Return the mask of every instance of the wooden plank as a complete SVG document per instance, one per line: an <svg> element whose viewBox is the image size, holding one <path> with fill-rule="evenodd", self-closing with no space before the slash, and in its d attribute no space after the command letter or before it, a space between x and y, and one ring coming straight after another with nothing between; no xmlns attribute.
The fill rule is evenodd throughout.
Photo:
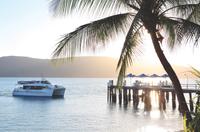
<svg viewBox="0 0 200 132"><path fill-rule="evenodd" d="M123 88L129 90L130 89L145 90L161 91L168 92L174 92L175 90L174 91L173 87L165 86L166 87L156 86L123 86ZM200 93L200 89L193 88L195 89L183 89L183 92L186 93ZM117 86L111 86L111 88L117 88Z"/></svg>

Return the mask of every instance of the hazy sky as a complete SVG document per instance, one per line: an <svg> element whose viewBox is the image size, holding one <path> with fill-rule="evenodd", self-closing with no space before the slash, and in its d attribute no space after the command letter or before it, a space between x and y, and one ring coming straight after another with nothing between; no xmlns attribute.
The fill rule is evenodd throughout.
<svg viewBox="0 0 200 132"><path fill-rule="evenodd" d="M65 18L55 18L49 10L49 0L1 0L0 3L0 56L8 56L12 55L19 56L25 56L37 58L50 58L53 51L56 43L63 34L72 31L78 26L85 23L90 21L88 18L79 16L73 16ZM164 52L169 59L170 62L177 65L194 66L198 66L200 69L200 63L199 59L200 53L200 48L192 48L192 46L184 46L170 53L165 47ZM136 59L136 63L146 63L157 64L158 60L151 45L151 41L146 37L142 50L144 52L140 54ZM119 40L115 41L108 46L106 50L97 53L96 55L106 56L117 57L119 56L123 41L120 37ZM94 55L90 53L87 53L83 55Z"/></svg>

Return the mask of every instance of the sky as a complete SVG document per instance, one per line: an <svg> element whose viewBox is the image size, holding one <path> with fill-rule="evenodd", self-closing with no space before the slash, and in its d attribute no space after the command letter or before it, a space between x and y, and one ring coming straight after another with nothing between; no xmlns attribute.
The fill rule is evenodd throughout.
<svg viewBox="0 0 200 132"><path fill-rule="evenodd" d="M1 0L0 3L0 56L25 56L35 58L40 58L42 59L51 58L53 51L55 48L58 41L63 34L68 33L72 31L77 27L81 25L91 21L91 20L84 16L74 15L69 16L60 18L61 17L53 17L53 13L49 9L49 0ZM193 66L200 69L200 63L199 59L200 53L200 48L196 47L194 48L190 45L183 46L178 48L173 51L171 51L165 48L163 50L170 63L177 65L189 66ZM141 49L142 53L138 54L135 60L136 63L147 64L160 64L152 46L150 38L145 36L144 45ZM111 43L103 50L99 51L95 54L91 53L86 53L80 55L84 56L107 56L117 58L119 57L123 42L123 38L119 38Z"/></svg>

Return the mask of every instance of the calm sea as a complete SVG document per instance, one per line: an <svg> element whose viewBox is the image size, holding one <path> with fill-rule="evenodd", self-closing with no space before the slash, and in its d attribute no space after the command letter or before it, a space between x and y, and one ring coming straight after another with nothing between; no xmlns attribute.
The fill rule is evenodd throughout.
<svg viewBox="0 0 200 132"><path fill-rule="evenodd" d="M141 103L138 111L134 111L133 107L129 106L127 108L121 107L118 105L111 105L107 103L107 86L108 78L98 79L100 78L46 78L54 84L62 85L66 87L65 99L28 98L14 97L12 95L12 91L14 88L17 81L22 80L36 80L41 78L0 78L0 132L47 132L117 132L152 132L150 131L159 132L173 132L178 130L183 129L182 122L182 118L177 110L173 111L171 108L171 104L167 104L167 110L164 112L160 112L158 109L158 105L153 105L153 110L150 112L144 112L142 104ZM146 80L151 83L155 83L155 80ZM134 81L129 79L126 81ZM157 102L156 100L153 102Z"/></svg>

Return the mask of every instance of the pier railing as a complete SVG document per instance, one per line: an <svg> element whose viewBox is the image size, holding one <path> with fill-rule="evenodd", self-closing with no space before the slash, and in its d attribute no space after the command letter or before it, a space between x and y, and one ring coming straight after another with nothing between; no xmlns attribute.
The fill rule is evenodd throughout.
<svg viewBox="0 0 200 132"><path fill-rule="evenodd" d="M200 85L198 84L181 84L183 90L184 89L196 89L196 90L200 89Z"/></svg>
<svg viewBox="0 0 200 132"><path fill-rule="evenodd" d="M161 110L165 110L166 108L166 103L169 102L169 95L171 98L172 106L173 109L177 108L176 107L176 93L174 88L173 85L168 84L152 85L145 83L135 83L135 84L131 86L127 86L125 85L121 88L119 90L117 86L113 84L113 80L108 81L107 98L108 102L113 103L117 103L117 101L120 105L122 104L127 105L127 104L132 102L135 109L137 109L140 102L144 103L144 109L148 111L151 110L151 104L150 93L153 91L157 92L158 96L159 104L159 109ZM187 93L189 96L189 101L190 111L193 111L194 109L194 104L192 95L195 94L196 94L197 98L196 104L199 104L200 102L200 88L198 84L182 84L182 87L185 97Z"/></svg>

